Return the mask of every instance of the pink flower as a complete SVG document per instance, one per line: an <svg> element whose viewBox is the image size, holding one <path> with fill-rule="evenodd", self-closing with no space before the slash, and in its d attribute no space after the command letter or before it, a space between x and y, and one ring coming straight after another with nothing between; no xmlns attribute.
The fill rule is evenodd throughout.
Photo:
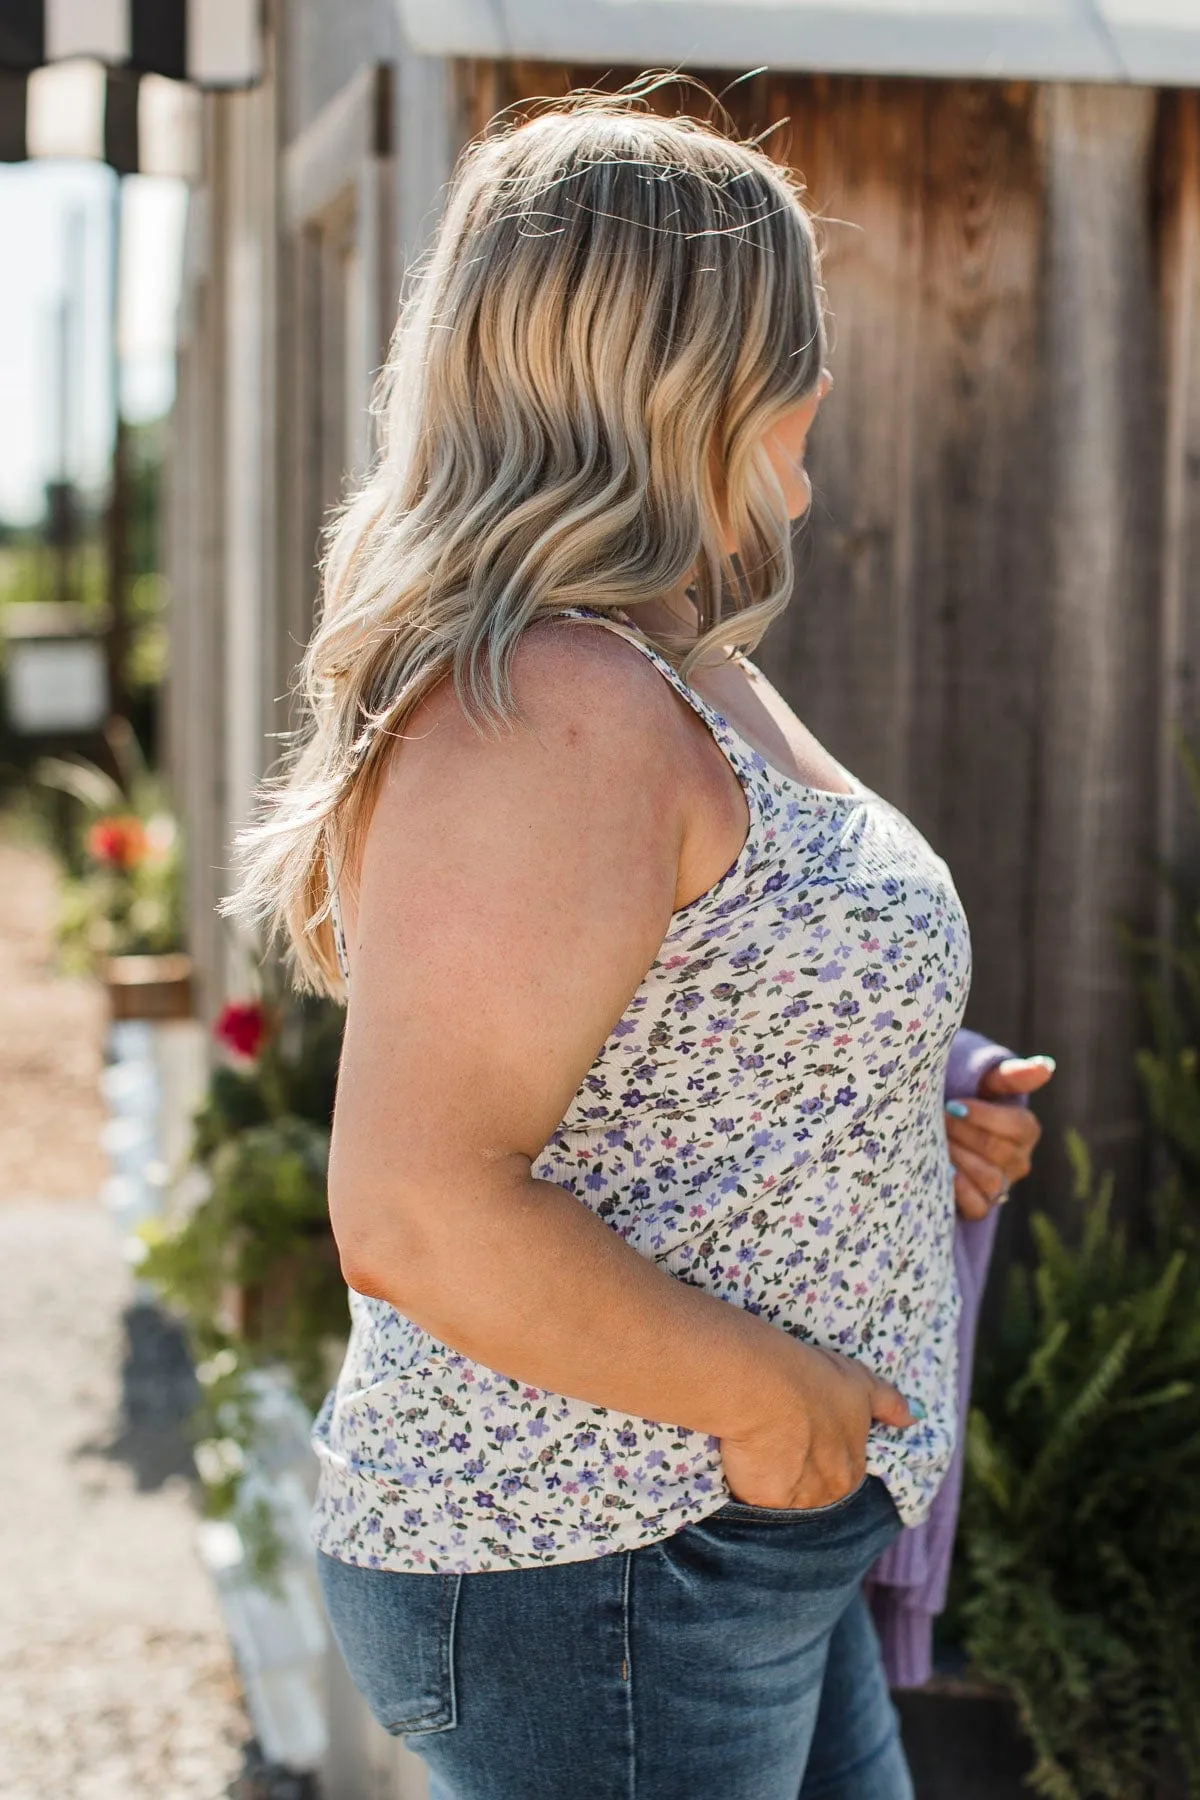
<svg viewBox="0 0 1200 1800"><path fill-rule="evenodd" d="M213 1027L216 1040L238 1056L251 1060L258 1057L270 1034L268 1015L259 1001L234 1001L225 1004Z"/></svg>

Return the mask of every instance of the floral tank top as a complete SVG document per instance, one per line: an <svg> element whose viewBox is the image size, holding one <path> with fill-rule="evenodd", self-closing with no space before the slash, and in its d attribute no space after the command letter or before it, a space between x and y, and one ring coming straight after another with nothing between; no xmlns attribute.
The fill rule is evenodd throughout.
<svg viewBox="0 0 1200 1800"><path fill-rule="evenodd" d="M743 784L751 820L739 857L712 889L675 913L660 951L531 1171L560 1185L661 1268L806 1340L856 1357L926 1407L925 1420L907 1429L872 1427L866 1467L887 1485L906 1525L923 1519L951 1460L956 1428L956 1326L959 1302L953 1259L954 1191L942 1103L946 1060L966 1005L972 964L969 931L949 869L907 817L847 772L852 793L817 790L777 771L636 632L580 607L565 615L617 630L648 657L708 727ZM716 1511L729 1499L717 1439L670 1422L627 1415L513 1380L434 1339L387 1303L349 1290L352 1328L341 1372L311 1430L320 1469L310 1529L316 1547L348 1563L406 1572L470 1572L584 1560L654 1542Z"/></svg>

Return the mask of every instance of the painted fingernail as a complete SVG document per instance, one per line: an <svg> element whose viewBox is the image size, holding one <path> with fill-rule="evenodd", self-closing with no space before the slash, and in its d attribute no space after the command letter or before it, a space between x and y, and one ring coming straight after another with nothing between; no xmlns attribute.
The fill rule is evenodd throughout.
<svg viewBox="0 0 1200 1800"><path fill-rule="evenodd" d="M945 1112L956 1118L967 1118L969 1114L969 1109L961 1100L953 1099L945 1104Z"/></svg>
<svg viewBox="0 0 1200 1800"><path fill-rule="evenodd" d="M1042 1064L1052 1071L1056 1069L1056 1060L1053 1056L1045 1054L1039 1054L1027 1059L1032 1062Z"/></svg>
<svg viewBox="0 0 1200 1800"><path fill-rule="evenodd" d="M927 1417L927 1409L923 1403L915 1399L907 1399L906 1403L913 1418L918 1421L924 1421Z"/></svg>

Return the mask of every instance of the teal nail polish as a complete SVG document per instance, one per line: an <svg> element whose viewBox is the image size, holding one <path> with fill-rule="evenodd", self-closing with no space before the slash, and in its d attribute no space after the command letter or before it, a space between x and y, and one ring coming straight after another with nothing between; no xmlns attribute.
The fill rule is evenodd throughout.
<svg viewBox="0 0 1200 1800"><path fill-rule="evenodd" d="M955 1118L967 1118L969 1114L969 1109L961 1100L953 1099L945 1104L945 1111Z"/></svg>
<svg viewBox="0 0 1200 1800"><path fill-rule="evenodd" d="M1056 1059L1052 1056L1044 1054L1038 1054L1028 1060L1044 1065L1052 1071L1056 1069Z"/></svg>
<svg viewBox="0 0 1200 1800"><path fill-rule="evenodd" d="M920 1421L924 1421L927 1417L927 1410L923 1403L915 1399L908 1399L906 1403L910 1412L915 1420Z"/></svg>

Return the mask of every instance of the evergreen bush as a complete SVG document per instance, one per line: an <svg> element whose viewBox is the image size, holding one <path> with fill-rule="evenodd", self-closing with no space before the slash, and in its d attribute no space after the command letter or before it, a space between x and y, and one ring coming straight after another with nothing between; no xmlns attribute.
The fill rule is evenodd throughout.
<svg viewBox="0 0 1200 1800"><path fill-rule="evenodd" d="M1175 1770L1190 1800L1200 1800L1200 1032L1200 907L1176 874L1165 871L1176 890L1179 923L1170 945L1120 932L1139 975L1153 1042L1136 1057L1153 1127L1170 1170L1141 1214L1137 1243L1111 1223L1112 1177L1097 1178L1081 1137L1067 1132L1081 1224L1077 1242L1067 1242L1045 1216L1034 1216L1034 1267L1012 1270L1000 1331L980 1352L970 1420L956 1587L959 1627L974 1667L1013 1693L1037 1758L1030 1785L1050 1800L1146 1800L1162 1792L1163 1768ZM1186 740L1176 739L1199 817L1200 760Z"/></svg>
<svg viewBox="0 0 1200 1800"><path fill-rule="evenodd" d="M1183 1248L1162 1242L1156 1252L1133 1250L1110 1219L1111 1180L1095 1182L1081 1138L1068 1135L1085 1223L1078 1247L1068 1246L1046 1216L1035 1216L1036 1264L1012 1273L1002 1325L979 1370L969 1428L962 1527L965 1585L962 1613L967 1651L979 1672L1011 1689L1038 1757L1031 1785L1050 1800L1138 1800L1151 1794L1167 1747L1181 1747L1190 1795L1200 1795L1200 1273Z"/></svg>

